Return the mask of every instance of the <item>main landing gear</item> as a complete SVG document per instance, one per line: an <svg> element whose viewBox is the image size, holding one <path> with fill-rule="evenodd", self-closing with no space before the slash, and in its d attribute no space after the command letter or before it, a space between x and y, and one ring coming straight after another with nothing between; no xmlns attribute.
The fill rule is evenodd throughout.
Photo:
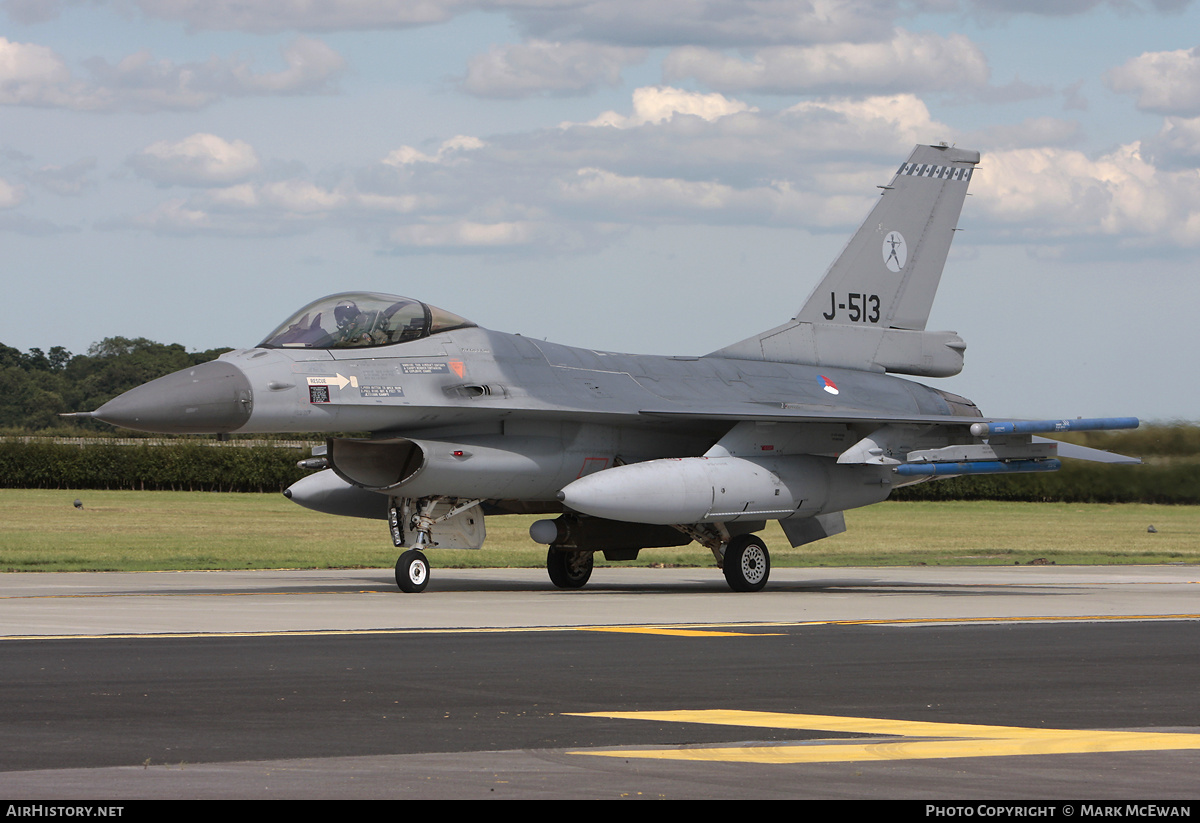
<svg viewBox="0 0 1200 823"><path fill-rule="evenodd" d="M762 539L751 533L744 533L731 536L725 525L717 523L680 526L674 526L710 550L723 572L729 587L736 592L756 592L765 588L770 572L770 555Z"/></svg>
<svg viewBox="0 0 1200 823"><path fill-rule="evenodd" d="M738 592L757 592L766 586L770 570L770 558L765 543L754 534L741 534L732 538L725 549L722 566L725 577L730 588Z"/></svg>
<svg viewBox="0 0 1200 823"><path fill-rule="evenodd" d="M721 566L728 585L735 592L756 592L762 590L768 581L770 570L770 557L765 543L755 534L741 534L731 538L724 548ZM559 589L580 589L589 581L593 568L593 552L564 549L551 545L548 551L546 565L551 580Z"/></svg>
<svg viewBox="0 0 1200 823"><path fill-rule="evenodd" d="M593 570L593 551L562 550L552 545L548 550L546 565L551 580L557 588L572 589L582 588L588 581Z"/></svg>

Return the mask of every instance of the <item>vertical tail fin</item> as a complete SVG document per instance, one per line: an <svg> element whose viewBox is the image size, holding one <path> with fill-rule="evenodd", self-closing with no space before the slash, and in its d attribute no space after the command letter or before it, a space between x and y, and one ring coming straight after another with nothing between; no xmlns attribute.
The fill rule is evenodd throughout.
<svg viewBox="0 0 1200 823"><path fill-rule="evenodd" d="M924 330L974 167L979 161L979 153L946 147L917 146L895 175L861 227L857 231L794 319L802 322L876 325L882 328Z"/></svg>
<svg viewBox="0 0 1200 823"><path fill-rule="evenodd" d="M808 364L932 376L950 376L961 371L965 343L953 332L924 332L973 170L979 161L979 153L945 146L917 146L883 191L883 195L791 322L712 353L716 356Z"/></svg>

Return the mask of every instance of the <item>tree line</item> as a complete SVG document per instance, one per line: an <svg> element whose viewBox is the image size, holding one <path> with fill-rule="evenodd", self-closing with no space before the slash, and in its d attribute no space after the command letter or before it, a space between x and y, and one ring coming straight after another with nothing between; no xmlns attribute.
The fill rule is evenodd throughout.
<svg viewBox="0 0 1200 823"><path fill-rule="evenodd" d="M45 352L36 347L23 352L0 342L0 429L36 432L65 425L59 413L93 410L119 394L158 377L214 359L231 348L218 348L200 352L188 352L181 344L164 344L141 338L110 337L93 344L85 354L73 354L62 346L56 346ZM110 430L109 426L93 420L75 420L72 428L88 431Z"/></svg>
<svg viewBox="0 0 1200 823"><path fill-rule="evenodd" d="M48 442L0 444L0 487L177 489L258 491L282 489L306 473L295 468L296 448L211 448L200 442L212 437L174 437L172 446L135 447L99 444L81 446ZM180 344L162 344L143 338L110 337L92 345L85 354L73 354L58 345L46 352L36 348L23 352L0 343L0 434L55 436L99 436L116 433L111 426L92 419L60 419L59 412L94 410L118 394L161 376L217 358L229 347L190 353ZM1058 439L1148 459L1146 466L1111 466L1067 461L1062 471L1046 474L957 478L896 490L894 498L914 500L977 499L1115 502L1200 503L1200 425L1180 422L1149 425L1129 431L1068 433ZM139 433L120 431L121 438L137 437Z"/></svg>

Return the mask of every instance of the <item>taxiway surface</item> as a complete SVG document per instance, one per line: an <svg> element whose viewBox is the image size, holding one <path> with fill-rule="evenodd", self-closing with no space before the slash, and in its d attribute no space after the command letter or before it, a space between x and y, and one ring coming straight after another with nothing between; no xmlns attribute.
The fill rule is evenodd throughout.
<svg viewBox="0 0 1200 823"><path fill-rule="evenodd" d="M0 575L0 724L7 740L0 754L0 795L10 798L275 797L716 797L1073 798L1194 798L1200 795L1200 708L1193 687L1200 677L1200 571L1194 567L1037 567L775 569L766 592L734 595L712 569L599 569L583 591L556 591L540 570L440 570L422 595L400 595L387 570Z"/></svg>

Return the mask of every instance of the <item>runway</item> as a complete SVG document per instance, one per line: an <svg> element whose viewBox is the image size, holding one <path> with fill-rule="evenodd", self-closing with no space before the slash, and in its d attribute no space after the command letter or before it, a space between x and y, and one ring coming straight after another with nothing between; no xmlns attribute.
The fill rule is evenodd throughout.
<svg viewBox="0 0 1200 823"><path fill-rule="evenodd" d="M429 589L419 596L396 593L390 570L0 575L0 729L0 796L13 799L260 798L631 798L1195 799L1199 787L1200 569L1185 566L776 569L766 592L734 595L713 569L599 569L583 591L556 591L541 570L445 570L436 568Z"/></svg>

